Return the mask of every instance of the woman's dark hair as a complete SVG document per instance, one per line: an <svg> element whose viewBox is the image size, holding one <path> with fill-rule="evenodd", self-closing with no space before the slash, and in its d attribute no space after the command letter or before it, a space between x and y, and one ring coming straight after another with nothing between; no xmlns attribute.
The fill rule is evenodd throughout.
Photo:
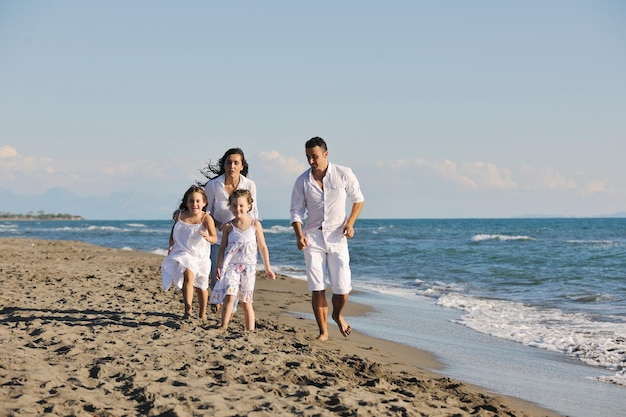
<svg viewBox="0 0 626 417"><path fill-rule="evenodd" d="M240 148L230 148L218 161L218 163L214 164L208 163L207 166L199 171L207 178L207 182L216 177L221 175L225 173L225 165L227 158L231 155L240 155L242 160L242 168L241 175L247 177L249 168L248 163L245 158L243 150ZM198 181L198 185L205 186L206 182L203 184Z"/></svg>

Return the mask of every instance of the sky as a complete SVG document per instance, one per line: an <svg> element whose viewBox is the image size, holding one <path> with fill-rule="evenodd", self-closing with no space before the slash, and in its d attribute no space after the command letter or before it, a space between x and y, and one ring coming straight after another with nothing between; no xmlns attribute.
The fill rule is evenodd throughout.
<svg viewBox="0 0 626 417"><path fill-rule="evenodd" d="M249 177L257 183L260 217L270 219L289 219L290 194L295 178L308 167L303 144L317 135L327 140L330 162L351 167L360 181L365 200L362 218L495 218L525 216L591 216L626 213L626 3L622 1L367 1L118 1L36 1L0 0L0 212L64 212L92 219L169 219L189 185L205 180L200 170L233 147L242 147L250 167Z"/></svg>

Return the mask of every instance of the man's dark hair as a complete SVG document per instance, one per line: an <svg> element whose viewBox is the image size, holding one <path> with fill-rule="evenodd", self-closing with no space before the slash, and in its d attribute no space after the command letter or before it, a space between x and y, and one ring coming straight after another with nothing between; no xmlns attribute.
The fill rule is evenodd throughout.
<svg viewBox="0 0 626 417"><path fill-rule="evenodd" d="M305 144L305 148L307 149L312 148L318 146L325 151L327 151L327 145L325 141L320 137L316 136L308 140Z"/></svg>

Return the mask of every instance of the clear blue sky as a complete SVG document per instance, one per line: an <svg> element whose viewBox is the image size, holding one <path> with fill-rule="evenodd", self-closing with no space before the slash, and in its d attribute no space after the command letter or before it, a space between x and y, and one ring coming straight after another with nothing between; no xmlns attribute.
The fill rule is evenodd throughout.
<svg viewBox="0 0 626 417"><path fill-rule="evenodd" d="M363 218L507 217L527 214L585 216L626 212L626 1L327 1L305 2L283 1L0 1L0 190L14 202L24 201L23 210L50 210L44 197L33 207L31 197L60 186L78 197L68 211L89 218L168 219L188 185L203 178L198 170L231 147L242 147L250 164L250 177L257 182L261 215L265 218L288 218L292 182L306 167L304 141L318 135L328 141L330 161L352 167L360 180L366 200ZM94 213L85 212L88 200L100 201ZM0 200L0 212L8 204Z"/></svg>

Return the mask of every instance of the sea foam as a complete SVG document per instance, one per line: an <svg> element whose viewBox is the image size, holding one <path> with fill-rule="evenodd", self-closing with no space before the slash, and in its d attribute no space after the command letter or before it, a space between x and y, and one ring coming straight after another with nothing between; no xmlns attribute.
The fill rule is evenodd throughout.
<svg viewBox="0 0 626 417"><path fill-rule="evenodd" d="M573 313L551 308L543 308L510 301L477 298L457 293L449 293L440 297L436 303L441 306L463 310L464 314L456 321L477 331L524 344L530 346L563 353L591 365L602 367L616 372L614 376L597 378L604 381L626 386L626 320L621 317L611 317L610 321L605 317L602 321L594 320L593 316L585 313Z"/></svg>

